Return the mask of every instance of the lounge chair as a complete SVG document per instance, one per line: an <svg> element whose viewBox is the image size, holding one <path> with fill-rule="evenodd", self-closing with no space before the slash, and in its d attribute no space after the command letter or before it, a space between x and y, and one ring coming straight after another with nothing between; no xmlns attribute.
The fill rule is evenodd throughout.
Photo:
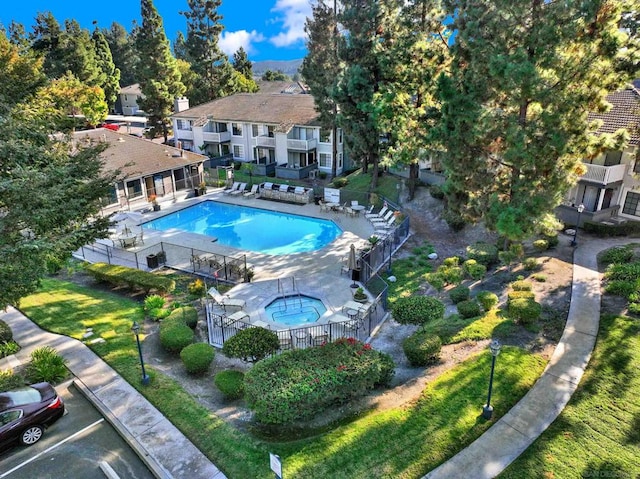
<svg viewBox="0 0 640 479"><path fill-rule="evenodd" d="M232 194L230 195L236 196L244 194L246 190L247 183L241 183L237 189L229 193Z"/></svg>
<svg viewBox="0 0 640 479"><path fill-rule="evenodd" d="M383 208L377 213L371 213L365 214L365 218L369 219L370 220L374 218L381 218L386 214L388 210L388 206L383 206Z"/></svg>
<svg viewBox="0 0 640 479"><path fill-rule="evenodd" d="M219 293L215 287L211 287L207 293L213 300L216 303L220 306L226 311L228 307L232 307L237 308L240 310L244 309L246 302L241 299L236 299L232 298L227 295L223 295Z"/></svg>
<svg viewBox="0 0 640 479"><path fill-rule="evenodd" d="M243 195L244 199L245 198L255 197L258 191L259 186L258 184L254 184L249 192L245 192Z"/></svg>
<svg viewBox="0 0 640 479"><path fill-rule="evenodd" d="M386 221L382 222L376 222L373 227L377 230L384 230L393 228L394 223L396 218L392 214Z"/></svg>
<svg viewBox="0 0 640 479"><path fill-rule="evenodd" d="M388 223L389 219L393 217L394 211L392 210L388 210L386 214L383 217L379 218L374 218L370 219L370 222L375 225L378 224Z"/></svg>
<svg viewBox="0 0 640 479"><path fill-rule="evenodd" d="M237 190L237 189L240 185L240 183L238 182L234 182L231 187L224 190L223 191L224 194L229 194Z"/></svg>

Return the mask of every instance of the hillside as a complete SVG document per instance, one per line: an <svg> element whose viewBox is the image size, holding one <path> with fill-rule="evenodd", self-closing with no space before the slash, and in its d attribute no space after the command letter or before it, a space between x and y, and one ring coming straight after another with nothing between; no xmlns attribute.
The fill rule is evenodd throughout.
<svg viewBox="0 0 640 479"><path fill-rule="evenodd" d="M267 70L276 71L281 71L285 74L291 77L297 72L302 63L302 59L294 59L296 60L281 61L271 60L254 62L252 66L253 74L256 76L262 76Z"/></svg>

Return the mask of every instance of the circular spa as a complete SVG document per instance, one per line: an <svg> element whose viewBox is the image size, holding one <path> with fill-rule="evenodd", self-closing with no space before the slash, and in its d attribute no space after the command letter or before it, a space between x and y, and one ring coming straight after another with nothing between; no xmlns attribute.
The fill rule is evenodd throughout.
<svg viewBox="0 0 640 479"><path fill-rule="evenodd" d="M305 326L318 321L327 309L321 300L305 295L292 295L279 298L271 302L265 309L265 314L267 321L272 321L288 327Z"/></svg>

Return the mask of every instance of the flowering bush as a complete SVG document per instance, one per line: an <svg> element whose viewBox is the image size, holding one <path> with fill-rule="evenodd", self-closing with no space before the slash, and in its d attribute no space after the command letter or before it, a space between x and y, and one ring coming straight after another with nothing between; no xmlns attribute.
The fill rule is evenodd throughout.
<svg viewBox="0 0 640 479"><path fill-rule="evenodd" d="M254 410L257 420L267 424L287 424L297 420L308 419L328 408L365 394L374 387L388 385L394 373L395 366L390 356L384 353L373 350L370 345L351 338L342 338L319 347L291 351L259 362L245 375L245 398L250 408Z"/></svg>

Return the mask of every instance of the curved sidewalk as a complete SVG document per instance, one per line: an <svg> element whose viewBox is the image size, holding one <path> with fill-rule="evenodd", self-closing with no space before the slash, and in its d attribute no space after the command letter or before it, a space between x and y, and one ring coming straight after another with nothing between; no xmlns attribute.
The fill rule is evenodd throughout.
<svg viewBox="0 0 640 479"><path fill-rule="evenodd" d="M573 276L570 307L564 332L544 372L525 396L480 437L466 448L426 475L425 479L441 479L462 478L489 479L495 477L520 455L556 418L565 407L578 385L591 356L597 336L600 316L600 275L597 268L597 254L604 249L633 242L629 240L604 240L583 238L574 252Z"/></svg>
<svg viewBox="0 0 640 479"><path fill-rule="evenodd" d="M116 429L142 459L157 478L225 479L224 474L214 465L167 419L137 391L91 350L78 340L44 331L16 309L8 308L6 312L0 312L0 319L5 320L12 330L14 339L22 348L16 356L19 361L27 362L30 354L34 349L45 346L50 346L67 359L67 366L76 378L74 383Z"/></svg>

